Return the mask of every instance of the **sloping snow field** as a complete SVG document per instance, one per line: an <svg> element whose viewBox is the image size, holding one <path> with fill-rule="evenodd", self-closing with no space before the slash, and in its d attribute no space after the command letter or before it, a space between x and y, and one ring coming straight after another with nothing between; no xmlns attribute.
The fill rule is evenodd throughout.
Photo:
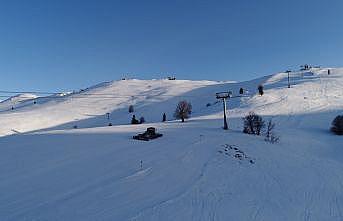
<svg viewBox="0 0 343 221"><path fill-rule="evenodd" d="M331 74L327 75L327 69L314 69L306 72L295 72L291 74L292 87L287 89L287 74L281 73L246 82L233 82L146 80L129 80L104 83L79 92L61 96L40 97L12 110L0 107L0 209L0 220L188 220L343 220L343 137L329 133L330 124L334 117L343 113L343 69L331 69ZM276 144L267 143L262 136L242 134L242 118L250 111L254 111L267 120L272 119L276 124L276 131L281 141ZM228 100L229 131L222 130L222 103L216 101L215 92L231 90L237 96L240 87L245 88L245 96ZM192 118L183 123L173 120L172 114L179 100L189 100L193 107ZM149 126L155 126L164 137L147 142L130 139L133 135L143 132ZM144 117L147 123L139 125L128 125L133 114ZM265 94L258 97L256 89L259 84L264 84ZM128 105L134 105L135 113L128 114ZM167 114L168 122L161 123L163 112ZM243 158L235 157L238 152Z"/></svg>
<svg viewBox="0 0 343 221"><path fill-rule="evenodd" d="M33 102L33 100L37 98L37 96L32 94L24 93L26 94L22 94L16 95L0 102L0 110L1 112L10 110L16 106L21 106L25 103L29 102L29 101Z"/></svg>

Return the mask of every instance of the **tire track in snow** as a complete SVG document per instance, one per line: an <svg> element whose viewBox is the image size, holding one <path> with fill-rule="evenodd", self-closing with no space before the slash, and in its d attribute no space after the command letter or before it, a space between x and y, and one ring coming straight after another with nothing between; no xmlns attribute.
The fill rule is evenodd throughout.
<svg viewBox="0 0 343 221"><path fill-rule="evenodd" d="M208 167L208 166L215 158L211 157L208 161L204 163L199 174L195 179L189 186L186 190L168 199L161 201L150 207L144 209L139 212L138 213L138 214L128 219L133 221L138 220L142 217L149 211L157 211L163 206L178 200L182 198L191 192L203 178ZM189 150L189 154L193 152L194 151ZM186 155L185 154L182 158L186 157Z"/></svg>

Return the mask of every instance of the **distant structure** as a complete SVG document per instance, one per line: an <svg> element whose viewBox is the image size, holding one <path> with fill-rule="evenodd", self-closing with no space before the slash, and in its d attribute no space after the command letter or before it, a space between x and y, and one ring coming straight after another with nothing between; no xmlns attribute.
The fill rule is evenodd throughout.
<svg viewBox="0 0 343 221"><path fill-rule="evenodd" d="M300 66L300 71L306 71L311 69L312 67L310 65L306 64Z"/></svg>
<svg viewBox="0 0 343 221"><path fill-rule="evenodd" d="M123 79L123 81L132 79L132 77L129 77L133 75L131 73L127 73L123 74L123 75L121 79L122 81Z"/></svg>
<svg viewBox="0 0 343 221"><path fill-rule="evenodd" d="M174 76L170 76L166 79L171 80L176 80L176 77Z"/></svg>

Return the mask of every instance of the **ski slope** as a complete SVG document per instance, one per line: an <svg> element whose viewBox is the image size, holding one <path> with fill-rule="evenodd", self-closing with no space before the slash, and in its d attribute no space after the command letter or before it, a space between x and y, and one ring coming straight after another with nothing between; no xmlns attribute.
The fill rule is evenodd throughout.
<svg viewBox="0 0 343 221"><path fill-rule="evenodd" d="M288 90L286 74L280 73L245 82L178 81L158 80L128 80L103 83L80 92L58 97L38 98L37 102L0 113L0 175L0 220L343 220L343 138L332 134L328 131L332 119L343 111L343 69L332 69L329 76L326 69L314 69L310 72L294 72L291 76L292 87ZM250 111L254 111L262 115L265 120L272 119L276 124L276 131L280 137L279 144L271 144L264 141L263 137L243 134L241 118ZM228 101L229 131L222 130L222 104L215 99L215 92L231 90L236 96L241 86L247 90L243 98L233 98ZM193 105L193 117L183 124L172 119L172 114L178 101L188 99ZM142 132L149 126L155 126L164 137L149 142L137 141L130 138L134 135ZM130 104L134 105L136 117L144 116L148 123L139 125L128 125L132 115L127 112ZM264 84L265 93L262 97L255 93L258 84ZM168 122L161 122L163 112L167 113ZM242 159L235 157L237 153L244 154ZM106 119L106 113L110 113L110 119ZM72 129L75 124L79 129ZM108 127L110 121L114 126Z"/></svg>
<svg viewBox="0 0 343 221"><path fill-rule="evenodd" d="M19 94L11 97L7 99L0 102L0 111L6 111L10 110L15 107L17 106L21 106L25 103L28 103L29 101L33 102L31 101L37 98L37 96L33 94L24 93L26 94Z"/></svg>
<svg viewBox="0 0 343 221"><path fill-rule="evenodd" d="M91 127L108 125L106 113L111 113L111 122L118 125L123 124L128 124L132 118L128 114L128 105L134 105L137 113L145 113L145 117L147 121L160 121L163 111L171 113L181 96L185 99L190 98L194 98L192 91L206 86L217 84L219 82L203 81L194 81L180 80L176 81L162 80L125 80L121 81L105 82L78 92L36 98L35 103L31 100L23 105L19 105L13 110L7 108L1 109L0 121L3 126L0 129L0 135L7 135L49 128L69 129L76 125L79 127ZM213 100L213 95L206 95L208 99ZM150 112L153 105L154 111Z"/></svg>

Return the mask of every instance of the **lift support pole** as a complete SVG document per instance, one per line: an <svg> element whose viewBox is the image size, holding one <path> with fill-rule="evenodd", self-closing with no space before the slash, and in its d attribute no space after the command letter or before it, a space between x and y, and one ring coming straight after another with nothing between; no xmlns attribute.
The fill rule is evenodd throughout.
<svg viewBox="0 0 343 221"><path fill-rule="evenodd" d="M228 127L226 115L227 108L226 105L226 98L221 99L223 100L224 114L224 125L223 129L226 130L228 129Z"/></svg>
<svg viewBox="0 0 343 221"><path fill-rule="evenodd" d="M289 70L286 71L286 72L288 75L288 88L290 88L290 75L291 71Z"/></svg>
<svg viewBox="0 0 343 221"><path fill-rule="evenodd" d="M226 130L228 130L228 125L226 115L227 109L226 102L227 98L229 98L231 94L230 92L218 92L220 93L216 93L216 98L218 99L222 99L223 103L224 115L224 125L223 129Z"/></svg>

